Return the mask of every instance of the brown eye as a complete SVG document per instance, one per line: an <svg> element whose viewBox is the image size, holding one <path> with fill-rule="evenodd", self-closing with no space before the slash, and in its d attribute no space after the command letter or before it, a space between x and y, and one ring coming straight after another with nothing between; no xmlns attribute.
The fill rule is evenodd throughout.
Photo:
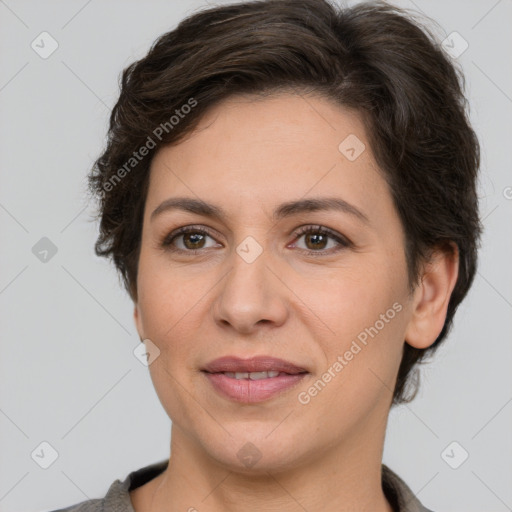
<svg viewBox="0 0 512 512"><path fill-rule="evenodd" d="M214 247L216 243L211 243L207 247L207 239L211 239L215 242L209 233L203 229L196 228L191 226L178 229L167 236L165 238L162 242L162 247L171 251L195 253L195 251L199 251L207 248Z"/></svg>
<svg viewBox="0 0 512 512"><path fill-rule="evenodd" d="M317 256L328 255L330 254L351 246L351 242L343 236L324 227L320 226L306 226L296 233L297 238L295 244L301 249L310 255ZM300 247L298 241L304 237L304 247Z"/></svg>
<svg viewBox="0 0 512 512"><path fill-rule="evenodd" d="M329 236L319 233L315 233L313 234L309 233L305 235L305 243L308 248L313 250L318 249L324 249L328 242Z"/></svg>
<svg viewBox="0 0 512 512"><path fill-rule="evenodd" d="M202 233L186 233L182 235L183 244L189 249L198 249L203 248L205 237Z"/></svg>

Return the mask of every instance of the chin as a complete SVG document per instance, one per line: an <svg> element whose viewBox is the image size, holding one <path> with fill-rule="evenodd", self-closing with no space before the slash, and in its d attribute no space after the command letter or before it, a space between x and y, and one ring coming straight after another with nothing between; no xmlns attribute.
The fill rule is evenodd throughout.
<svg viewBox="0 0 512 512"><path fill-rule="evenodd" d="M297 437L285 429L278 435L269 433L276 428L274 423L272 426L260 424L254 427L249 425L239 428L237 432L230 429L231 437L227 434L212 444L212 436L207 436L203 439L202 448L215 462L227 470L238 473L256 475L265 475L288 470L296 467L302 461L308 457L304 446ZM296 449L299 445L301 448L300 452Z"/></svg>

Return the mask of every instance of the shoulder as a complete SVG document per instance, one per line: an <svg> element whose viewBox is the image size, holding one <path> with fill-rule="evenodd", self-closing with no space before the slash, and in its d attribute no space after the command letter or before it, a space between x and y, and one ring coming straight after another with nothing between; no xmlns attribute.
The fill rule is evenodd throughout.
<svg viewBox="0 0 512 512"><path fill-rule="evenodd" d="M67 507L52 511L50 512L99 512L104 510L104 499L93 499L86 501Z"/></svg>
<svg viewBox="0 0 512 512"><path fill-rule="evenodd" d="M118 479L111 484L104 498L92 499L75 504L65 508L51 511L52 512L105 512L113 510L117 512L134 512L129 492L143 485L163 472L166 468L168 464L168 459L142 468L132 472L122 481Z"/></svg>
<svg viewBox="0 0 512 512"><path fill-rule="evenodd" d="M116 510L120 512L133 512L129 499L128 486L129 488L128 476L127 479L123 481L117 480L111 484L104 498L92 499L80 502L65 508L58 509L50 512L102 512L110 510ZM116 508L111 509L112 505Z"/></svg>
<svg viewBox="0 0 512 512"><path fill-rule="evenodd" d="M422 505L418 498L404 481L386 465L382 464L382 484L384 493L396 512L434 512Z"/></svg>

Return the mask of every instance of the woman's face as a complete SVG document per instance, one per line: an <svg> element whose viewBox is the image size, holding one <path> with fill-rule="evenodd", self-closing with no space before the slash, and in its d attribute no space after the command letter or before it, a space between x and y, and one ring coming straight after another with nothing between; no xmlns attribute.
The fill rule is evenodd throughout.
<svg viewBox="0 0 512 512"><path fill-rule="evenodd" d="M284 94L257 100L246 97L229 98L208 112L192 136L175 146L162 148L153 159L144 217L137 286L136 323L141 339L150 339L149 353L157 346L160 354L150 365L150 373L160 401L174 424L173 434L197 452L229 468L263 470L293 467L329 453L378 446L382 439L407 329L412 317L402 227L388 187L377 167L360 117L319 97ZM173 207L169 201L178 198L189 201ZM189 233L176 233L186 226Z"/></svg>

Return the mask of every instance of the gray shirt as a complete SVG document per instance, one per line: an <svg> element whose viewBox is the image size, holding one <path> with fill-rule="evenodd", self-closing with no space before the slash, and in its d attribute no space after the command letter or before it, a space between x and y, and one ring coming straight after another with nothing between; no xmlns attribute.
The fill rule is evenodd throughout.
<svg viewBox="0 0 512 512"><path fill-rule="evenodd" d="M53 511L54 512L135 512L130 499L129 492L143 485L157 476L167 468L169 459L150 465L130 473L124 481L117 480L113 482L104 498L88 500L66 508ZM382 483L384 492L395 512L432 512L421 504L405 482L383 463L382 468Z"/></svg>

